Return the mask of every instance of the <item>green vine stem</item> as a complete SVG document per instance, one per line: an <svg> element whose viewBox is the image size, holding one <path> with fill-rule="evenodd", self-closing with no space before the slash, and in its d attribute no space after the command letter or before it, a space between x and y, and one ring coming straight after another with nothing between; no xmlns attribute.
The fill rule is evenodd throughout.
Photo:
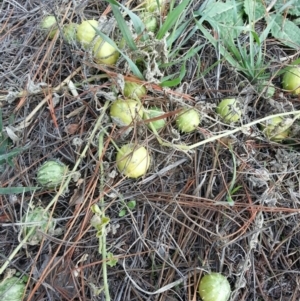
<svg viewBox="0 0 300 301"><path fill-rule="evenodd" d="M198 147L206 144L220 139L227 136L237 133L237 132L249 129L250 127L276 117L288 116L289 115L294 115L293 122L300 117L300 110L299 110L297 111L296 111L281 113L267 116L263 118L256 120L244 125L235 128L235 129L227 131L221 134L217 135L215 135L204 140L203 140L191 145L174 144L169 142L163 141L163 140L159 135L154 127L150 121L150 126L159 143L164 146L171 147L172 147L178 150L185 151L189 151ZM147 120L149 118L146 113Z"/></svg>
<svg viewBox="0 0 300 301"><path fill-rule="evenodd" d="M106 229L104 224L102 235L99 238L99 242L101 239L101 243L99 245L99 249L101 245L103 250L99 250L102 254L103 261L102 265L103 277L103 282L105 298L106 301L110 301L109 287L108 283L107 270L107 260L106 239ZM104 189L104 170L101 157L102 157L103 147L103 143L104 145L103 138L105 133L106 132L102 131L99 136L99 149L98 147L100 166L100 194ZM104 206L104 198L102 193L102 197L100 199L100 204L103 209ZM105 217L105 215L103 212L103 217Z"/></svg>

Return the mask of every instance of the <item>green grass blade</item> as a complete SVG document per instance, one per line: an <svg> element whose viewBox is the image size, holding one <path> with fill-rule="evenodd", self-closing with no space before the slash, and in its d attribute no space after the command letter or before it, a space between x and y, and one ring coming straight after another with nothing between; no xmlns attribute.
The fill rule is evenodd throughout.
<svg viewBox="0 0 300 301"><path fill-rule="evenodd" d="M162 39L168 31L170 31L175 23L177 22L180 16L185 10L188 5L192 3L190 0L185 0L179 4L175 9L169 12L167 17L165 21L158 32L156 37L158 38L156 39Z"/></svg>
<svg viewBox="0 0 300 301"><path fill-rule="evenodd" d="M179 85L181 82L186 73L185 61L184 63L181 67L179 77L176 78L172 80L168 81L163 81L161 84L162 87L173 87Z"/></svg>
<svg viewBox="0 0 300 301"><path fill-rule="evenodd" d="M135 43L132 37L132 35L119 9L116 5L112 4L111 3L112 10L114 14L116 20L119 26L119 28L127 44L130 48L132 50L137 50L136 44Z"/></svg>
<svg viewBox="0 0 300 301"><path fill-rule="evenodd" d="M0 107L0 134L3 130L3 126L2 115L2 110Z"/></svg>
<svg viewBox="0 0 300 301"><path fill-rule="evenodd" d="M181 58L174 61L169 62L164 64L162 64L159 66L164 68L167 67L180 64L183 61L185 61L190 58L196 55L204 46L205 45L200 45L200 46L193 48L189 49L185 56ZM172 55L172 56L176 56L177 52L173 52Z"/></svg>
<svg viewBox="0 0 300 301"><path fill-rule="evenodd" d="M243 69L239 63L233 58L223 45L220 44L219 46L220 52L224 58L225 59L235 68L238 70L243 70ZM199 21L195 19L196 25L197 25L199 29L206 38L215 48L218 46L218 42L205 28L202 24L203 19L202 17L200 21Z"/></svg>
<svg viewBox="0 0 300 301"><path fill-rule="evenodd" d="M27 149L26 147L22 148L15 148L9 152L4 154L0 154L0 162L6 160L7 160L16 156L22 152L23 151Z"/></svg>
<svg viewBox="0 0 300 301"><path fill-rule="evenodd" d="M137 34L141 34L144 31L145 27L144 23L142 21L139 17L139 16L134 13L129 9L125 6L118 2L114 0L104 0L106 1L113 5L117 6L122 7L122 8L131 19L134 27Z"/></svg>
<svg viewBox="0 0 300 301"><path fill-rule="evenodd" d="M0 195L17 194L23 193L40 189L39 187L7 187L5 188L0 188Z"/></svg>
<svg viewBox="0 0 300 301"><path fill-rule="evenodd" d="M174 31L169 37L168 35L167 42L167 46L170 47L182 34L188 25L189 25L190 21L186 21L177 28L176 31Z"/></svg>

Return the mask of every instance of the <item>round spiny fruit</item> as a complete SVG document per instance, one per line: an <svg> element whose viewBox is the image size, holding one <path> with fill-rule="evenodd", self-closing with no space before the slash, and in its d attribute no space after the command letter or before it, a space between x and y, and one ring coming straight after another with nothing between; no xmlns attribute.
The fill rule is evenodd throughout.
<svg viewBox="0 0 300 301"><path fill-rule="evenodd" d="M300 94L300 67L296 66L288 69L285 73L282 80L282 84L284 89L289 91L293 93L292 94L296 95Z"/></svg>
<svg viewBox="0 0 300 301"><path fill-rule="evenodd" d="M120 127L126 126L130 125L133 121L137 119L142 118L143 114L143 108L141 104L137 101L130 99L125 100L119 99L112 103L110 110L110 115L114 123L115 123Z"/></svg>
<svg viewBox="0 0 300 301"><path fill-rule="evenodd" d="M22 221L25 224L23 228L24 234L25 237L29 233L32 228L34 228L28 238L27 243L31 245L35 245L43 239L43 233L50 232L54 231L55 226L55 222L50 216L50 214L40 207L37 207L30 211L26 214L23 216Z"/></svg>
<svg viewBox="0 0 300 301"><path fill-rule="evenodd" d="M41 185L47 188L54 188L57 186L59 186L62 182L68 171L68 167L62 163L52 160L48 161L47 161L38 169L37 176L37 182Z"/></svg>
<svg viewBox="0 0 300 301"><path fill-rule="evenodd" d="M141 98L147 94L147 91L145 87L144 86L134 82L125 81L124 90L123 92L125 97L136 99L140 99Z"/></svg>
<svg viewBox="0 0 300 301"><path fill-rule="evenodd" d="M196 128L200 123L200 116L197 110L188 108L184 108L179 114L176 118L176 124L179 130L184 133L188 133L191 132L196 129Z"/></svg>
<svg viewBox="0 0 300 301"><path fill-rule="evenodd" d="M97 37L96 41L93 48L93 55L95 59L96 62L100 64L113 65L116 63L119 57L119 52L112 46L107 42L102 39L101 37Z"/></svg>
<svg viewBox="0 0 300 301"><path fill-rule="evenodd" d="M136 146L132 144L125 144L118 152L116 158L116 162L119 172L126 176L130 178L138 178L146 173L149 167L150 163L150 157L147 150L142 146Z"/></svg>
<svg viewBox="0 0 300 301"><path fill-rule="evenodd" d="M76 23L69 23L63 27L63 32L65 40L69 43L72 43L76 38L76 30L78 26Z"/></svg>
<svg viewBox="0 0 300 301"><path fill-rule="evenodd" d="M234 98L230 98L226 99L223 99L219 104L216 109L216 112L220 115L224 122L229 124L232 123L239 121L241 117L242 113L239 102Z"/></svg>
<svg viewBox="0 0 300 301"><path fill-rule="evenodd" d="M198 290L199 294L203 301L226 301L229 299L231 291L230 285L226 277L218 273L211 273L206 275L201 279Z"/></svg>
<svg viewBox="0 0 300 301"><path fill-rule="evenodd" d="M84 48L88 48L95 37L96 35L95 27L96 29L98 26L98 22L95 20L85 20L87 21L83 21L79 26L78 24L77 30L76 37L78 41Z"/></svg>
<svg viewBox="0 0 300 301"><path fill-rule="evenodd" d="M274 117L268 120L263 124L261 124L261 129L262 127L263 132L271 141L280 142L288 137L290 133L290 128L291 124L289 123L285 123L285 119L282 119L284 118L277 116L279 117Z"/></svg>
<svg viewBox="0 0 300 301"><path fill-rule="evenodd" d="M46 16L42 21L40 26L42 30L47 32L48 33L50 34L48 36L51 40L54 37L57 31L58 30L55 16L51 15L50 16Z"/></svg>

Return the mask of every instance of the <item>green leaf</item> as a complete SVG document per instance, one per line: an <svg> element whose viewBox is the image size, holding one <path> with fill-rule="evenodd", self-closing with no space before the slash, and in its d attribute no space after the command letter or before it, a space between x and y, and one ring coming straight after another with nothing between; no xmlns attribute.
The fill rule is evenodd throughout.
<svg viewBox="0 0 300 301"><path fill-rule="evenodd" d="M119 262L118 261L116 257L114 257L113 253L109 252L107 254L107 261L108 259L107 264L111 267L117 266L115 265Z"/></svg>
<svg viewBox="0 0 300 301"><path fill-rule="evenodd" d="M165 21L158 32L156 37L158 38L156 39L162 39L168 31L170 31L175 23L179 20L180 16L185 10L188 5L192 3L190 0L184 0L174 9L168 13L168 15Z"/></svg>
<svg viewBox="0 0 300 301"><path fill-rule="evenodd" d="M269 17L266 17L268 23L272 21L273 25L271 28L271 32L274 37L279 40L284 44L288 46L297 50L299 50L300 46L300 31L299 27L294 24L294 23L280 15L269 15Z"/></svg>
<svg viewBox="0 0 300 301"><path fill-rule="evenodd" d="M255 22L265 16L266 12L266 7L262 0L245 0L244 3L244 10L245 12L248 16L249 23Z"/></svg>
<svg viewBox="0 0 300 301"><path fill-rule="evenodd" d="M242 189L242 186L238 186L234 188L230 191L231 196L232 195L238 191L238 189L239 191L241 187Z"/></svg>
<svg viewBox="0 0 300 301"><path fill-rule="evenodd" d="M242 3L243 2L239 1L230 0L225 2L217 1L216 2L216 3L209 6L199 13L203 16L206 16L215 20L221 23L227 24L236 25L236 21L233 17L236 12L241 12L242 10ZM243 22L239 22L240 25Z"/></svg>
<svg viewBox="0 0 300 301"><path fill-rule="evenodd" d="M284 10L290 15L300 16L300 0L289 0L291 1L285 0L277 0L275 3L274 8L276 12L282 11ZM274 1L272 0L265 0L267 6L272 2Z"/></svg>
<svg viewBox="0 0 300 301"><path fill-rule="evenodd" d="M131 200L127 203L127 207L131 210L135 209L136 205L136 201L135 200Z"/></svg>
<svg viewBox="0 0 300 301"><path fill-rule="evenodd" d="M228 39L233 39L239 36L243 29L244 17L243 4L241 0L228 0L225 2L219 1L215 1L214 4L206 5L208 6L203 9L198 10L198 15L202 16L202 22L205 20L209 22L211 25L220 35L221 40L225 41Z"/></svg>
<svg viewBox="0 0 300 301"><path fill-rule="evenodd" d="M125 210L127 209L124 209L120 210L120 211L118 215L120 217L121 217L125 216L127 211Z"/></svg>

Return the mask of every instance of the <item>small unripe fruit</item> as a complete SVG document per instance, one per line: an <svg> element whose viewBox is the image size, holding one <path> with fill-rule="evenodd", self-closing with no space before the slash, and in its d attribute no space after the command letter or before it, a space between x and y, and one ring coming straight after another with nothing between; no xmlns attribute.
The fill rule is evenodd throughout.
<svg viewBox="0 0 300 301"><path fill-rule="evenodd" d="M93 47L93 55L95 59L96 62L100 64L113 65L116 63L119 57L119 52L112 46L107 42L102 39L101 37L97 37L96 41Z"/></svg>
<svg viewBox="0 0 300 301"><path fill-rule="evenodd" d="M270 98L274 96L276 90L274 85L273 84L268 82L269 81L264 81L260 83L258 87L258 92L263 94L262 95L262 96L267 99Z"/></svg>
<svg viewBox="0 0 300 301"><path fill-rule="evenodd" d="M41 23L41 29L46 32L47 32L49 39L53 39L55 35L58 30L55 16L50 15L50 16L45 16Z"/></svg>
<svg viewBox="0 0 300 301"><path fill-rule="evenodd" d="M55 221L51 218L49 213L44 211L44 209L42 208L36 207L38 208L35 208L31 211L23 216L22 220L25 224L27 223L29 224L28 225L24 225L23 230L24 236L25 236L29 233L32 228L34 228L33 232L32 232L27 241L28 244L34 245L41 241L43 238L43 233L41 232L53 232L55 227ZM31 222L33 224L29 225Z"/></svg>
<svg viewBox="0 0 300 301"><path fill-rule="evenodd" d="M133 121L137 119L141 119L143 115L143 108L141 104L137 101L130 99L125 100L119 99L112 103L110 110L110 115L114 123L115 123L120 127L122 127L130 125Z"/></svg>
<svg viewBox="0 0 300 301"><path fill-rule="evenodd" d="M179 130L184 133L188 133L194 131L196 128L200 123L200 116L197 110L195 109L188 108L184 108L179 114L176 118L176 124Z"/></svg>
<svg viewBox="0 0 300 301"><path fill-rule="evenodd" d="M283 89L290 91L292 94L296 95L300 94L300 68L299 66L295 66L288 69L285 73L283 77L282 82Z"/></svg>
<svg viewBox="0 0 300 301"><path fill-rule="evenodd" d="M216 111L220 116L222 118L223 122L228 123L228 124L236 122L240 120L242 113L239 102L234 98L229 98L227 99L223 99L219 104L216 109Z"/></svg>
<svg viewBox="0 0 300 301"><path fill-rule="evenodd" d="M158 24L157 20L153 15L152 13L146 12L142 12L140 15L141 18L144 24L147 31L154 32L157 30L157 26Z"/></svg>
<svg viewBox="0 0 300 301"><path fill-rule="evenodd" d="M134 82L125 81L124 89L123 93L125 97L136 99L140 99L141 98L147 94L147 90L146 90L145 86L139 84Z"/></svg>
<svg viewBox="0 0 300 301"><path fill-rule="evenodd" d="M123 146L118 152L116 158L116 162L119 172L126 176L130 178L137 178L145 174L149 168L150 162L150 157L147 150L142 146L136 146L132 144L127 144Z"/></svg>
<svg viewBox="0 0 300 301"><path fill-rule="evenodd" d="M229 299L231 291L230 285L226 277L218 273L211 273L206 275L201 279L198 290L199 294L203 301L226 301Z"/></svg>
<svg viewBox="0 0 300 301"><path fill-rule="evenodd" d="M271 141L280 142L288 137L290 133L290 129L291 123L284 122L287 121L281 117L275 117L268 120L263 124L261 124L261 129L262 127L263 132Z"/></svg>
<svg viewBox="0 0 300 301"><path fill-rule="evenodd" d="M37 182L44 187L49 188L54 188L62 183L65 176L68 171L68 167L62 163L55 161L51 160L46 162L38 169L37 176Z"/></svg>
<svg viewBox="0 0 300 301"><path fill-rule="evenodd" d="M84 48L88 48L91 44L96 35L96 31L95 31L94 27L97 28L98 26L98 22L95 20L85 20L87 21L83 21L79 26L78 24L77 30L76 37L78 41Z"/></svg>
<svg viewBox="0 0 300 301"><path fill-rule="evenodd" d="M144 114L144 117L142 118L147 119L151 119L157 117L158 117L165 114L165 112L159 108L155 107L151 107L145 111L148 113ZM157 120L151 122L152 126L157 130L159 130L165 126L166 122L164 118ZM150 123L148 123L147 126L151 129Z"/></svg>
<svg viewBox="0 0 300 301"><path fill-rule="evenodd" d="M164 4L165 0L157 0L159 1L153 0L142 0L144 4L145 10L149 12L153 12L157 11L160 6L160 10L162 11L164 7ZM158 8L157 2L159 3L159 7Z"/></svg>
<svg viewBox="0 0 300 301"><path fill-rule="evenodd" d="M76 30L78 26L76 23L69 23L63 27L63 32L65 40L69 43L71 43L76 40Z"/></svg>

